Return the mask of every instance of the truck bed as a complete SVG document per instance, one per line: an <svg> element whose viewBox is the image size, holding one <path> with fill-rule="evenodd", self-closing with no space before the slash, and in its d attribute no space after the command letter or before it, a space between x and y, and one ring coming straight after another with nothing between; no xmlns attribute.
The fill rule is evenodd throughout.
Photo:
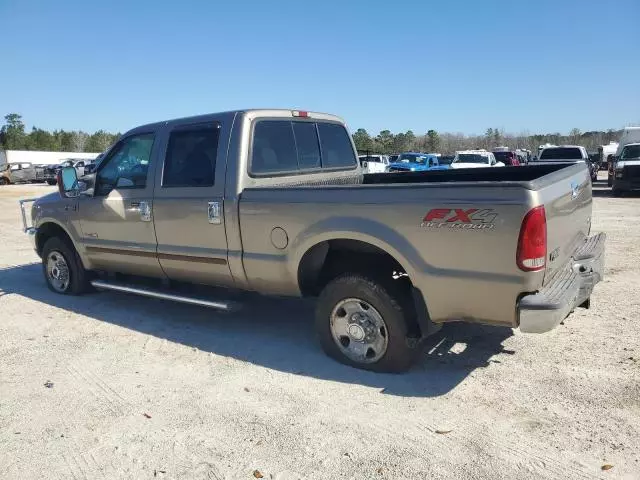
<svg viewBox="0 0 640 480"><path fill-rule="evenodd" d="M365 175L363 184L423 183L446 182L518 182L521 186L528 182L530 190L536 188L533 182L547 175L558 171L570 165L569 163L563 164L548 164L522 167L518 166L514 167L509 166L499 168L440 170L421 172L408 172L373 174Z"/></svg>

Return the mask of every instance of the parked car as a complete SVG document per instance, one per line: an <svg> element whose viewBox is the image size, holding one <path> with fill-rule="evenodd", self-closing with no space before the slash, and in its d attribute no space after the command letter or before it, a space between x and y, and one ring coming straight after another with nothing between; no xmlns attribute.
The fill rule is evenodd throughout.
<svg viewBox="0 0 640 480"><path fill-rule="evenodd" d="M94 174L79 180L75 168L62 168L59 191L33 201L29 223L25 200L21 202L25 230L42 262L46 285L57 294L81 294L93 287L201 305L229 312L237 305L224 298L195 297L167 287L182 282L223 286L274 295L317 297L315 325L322 347L331 356L346 364L377 371L402 371L410 366L422 339L437 330L443 322L458 320L518 328L525 332L545 332L555 327L578 306L588 306L591 293L604 271L605 234L590 236L592 209L591 185L584 164L563 164L514 169L451 170L363 175L351 137L340 118L332 115L287 110L244 110L159 122L129 130L107 153ZM130 284L105 272L127 273Z"/></svg>
<svg viewBox="0 0 640 480"><path fill-rule="evenodd" d="M506 166L520 166L520 162L516 152L512 151L493 151L494 156L497 162L502 162Z"/></svg>
<svg viewBox="0 0 640 480"><path fill-rule="evenodd" d="M493 167L504 167L505 165L503 162L497 161L493 153L485 150L466 150L466 151L457 151L451 166L452 169L474 168Z"/></svg>
<svg viewBox="0 0 640 480"><path fill-rule="evenodd" d="M614 173L612 181L612 194L618 195L628 191L640 189L640 143L632 143L624 146L620 155L614 164Z"/></svg>
<svg viewBox="0 0 640 480"><path fill-rule="evenodd" d="M4 185L16 183L29 183L42 181L43 173L42 169L38 168L30 162L22 162L20 163L13 163L3 164L2 169L0 172L0 185Z"/></svg>
<svg viewBox="0 0 640 480"><path fill-rule="evenodd" d="M392 172L428 171L439 167L439 156L432 154L427 154L412 152L406 152L399 155L397 161L389 164L387 171Z"/></svg>
<svg viewBox="0 0 640 480"><path fill-rule="evenodd" d="M616 152L612 159L609 163L608 174L608 185L613 187L614 168L615 164L620 156L625 146L636 143L640 143L640 126L633 127L625 127L621 135Z"/></svg>
<svg viewBox="0 0 640 480"><path fill-rule="evenodd" d="M440 156L439 161L440 166L450 166L450 165L453 161L455 159L455 155L444 155Z"/></svg>
<svg viewBox="0 0 640 480"><path fill-rule="evenodd" d="M388 156L384 155L362 155L358 157L360 164L364 171L364 173L382 173L386 171L389 164L389 160Z"/></svg>

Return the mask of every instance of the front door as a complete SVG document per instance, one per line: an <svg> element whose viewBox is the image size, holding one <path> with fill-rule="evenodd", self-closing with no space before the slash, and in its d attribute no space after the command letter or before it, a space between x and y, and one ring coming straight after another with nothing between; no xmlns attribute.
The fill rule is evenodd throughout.
<svg viewBox="0 0 640 480"><path fill-rule="evenodd" d="M92 197L79 197L77 217L80 222L82 241L91 268L96 269L154 277L162 277L163 273L157 258L156 249L157 243L152 219L154 174L159 148L155 132L129 135L120 141L109 152L96 174L94 193Z"/></svg>
<svg viewBox="0 0 640 480"><path fill-rule="evenodd" d="M164 166L156 171L156 185L153 210L155 229L158 245L158 257L163 270L170 279L213 285L231 285L232 279L227 259L227 245L223 207L225 148L218 149L220 126L214 123L169 126Z"/></svg>

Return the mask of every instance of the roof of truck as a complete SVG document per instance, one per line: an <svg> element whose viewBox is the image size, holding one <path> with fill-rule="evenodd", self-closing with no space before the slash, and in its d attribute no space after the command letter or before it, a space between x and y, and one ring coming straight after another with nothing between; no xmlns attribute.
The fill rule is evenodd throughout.
<svg viewBox="0 0 640 480"><path fill-rule="evenodd" d="M139 131L154 129L170 123L195 123L213 121L225 116L232 117L238 114L248 115L252 117L263 116L289 116L293 119L298 118L306 118L331 121L345 123L342 118L331 114L295 109L241 109L228 111L211 113L193 116L170 119L146 124L135 127L126 132L125 135ZM298 115L305 112L306 116Z"/></svg>

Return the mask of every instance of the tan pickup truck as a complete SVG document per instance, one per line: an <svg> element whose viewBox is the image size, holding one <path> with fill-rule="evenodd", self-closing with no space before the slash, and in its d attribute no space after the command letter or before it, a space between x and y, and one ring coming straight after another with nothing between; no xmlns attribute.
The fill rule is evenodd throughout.
<svg viewBox="0 0 640 480"><path fill-rule="evenodd" d="M42 261L47 285L60 294L80 294L92 289L109 289L229 310L233 305L225 299L187 296L174 287L185 282L249 290L271 295L317 297L316 326L322 348L335 359L357 367L380 371L401 371L409 367L422 339L447 321L480 322L542 333L553 328L578 306L588 307L593 286L602 278L605 235L590 236L592 197L588 171L584 164L549 165L363 175L348 131L340 118L331 115L291 110L244 110L173 120L138 127L126 133L105 155L95 174L78 179L72 167L59 172L59 191L33 201L30 223L25 201L21 204L25 229ZM157 279L158 287L134 281L138 278Z"/></svg>

